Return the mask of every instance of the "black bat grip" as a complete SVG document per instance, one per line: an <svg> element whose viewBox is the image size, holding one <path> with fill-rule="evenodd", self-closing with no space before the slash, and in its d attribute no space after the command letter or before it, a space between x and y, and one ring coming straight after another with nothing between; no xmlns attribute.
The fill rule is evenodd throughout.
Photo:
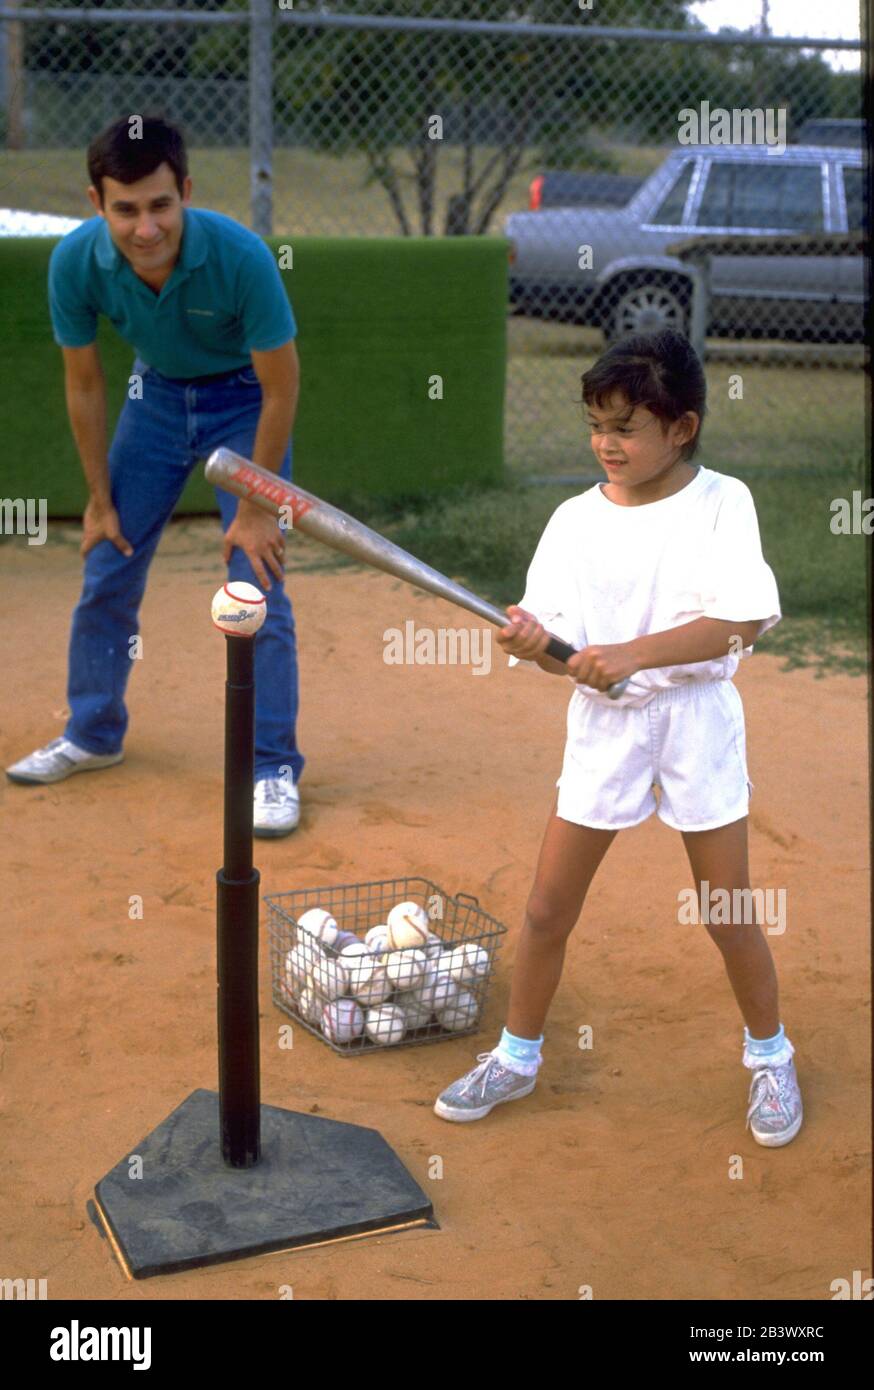
<svg viewBox="0 0 874 1390"><path fill-rule="evenodd" d="M569 644L554 636L550 636L546 649L546 654L561 662L566 663L575 653L575 649Z"/></svg>
<svg viewBox="0 0 874 1390"><path fill-rule="evenodd" d="M575 653L575 649L569 644L554 636L550 636L546 649L546 654L561 662L566 663ZM627 679L610 686L607 692L609 698L616 699L623 693L628 683Z"/></svg>

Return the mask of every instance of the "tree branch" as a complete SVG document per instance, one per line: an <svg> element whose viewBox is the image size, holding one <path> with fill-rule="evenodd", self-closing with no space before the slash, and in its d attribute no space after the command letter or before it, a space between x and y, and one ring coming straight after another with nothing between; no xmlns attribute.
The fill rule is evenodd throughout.
<svg viewBox="0 0 874 1390"><path fill-rule="evenodd" d="M403 235L410 236L411 231L398 184L397 174L392 165L390 158L367 146L365 152L373 174L384 188L394 211Z"/></svg>
<svg viewBox="0 0 874 1390"><path fill-rule="evenodd" d="M488 167L492 167L499 157L503 159L503 169L492 190L486 199L477 219L473 231L473 235L481 235L485 233L495 211L505 194L510 181L518 169L527 145L533 106L533 101L530 93L526 104L517 121L514 136L490 162Z"/></svg>

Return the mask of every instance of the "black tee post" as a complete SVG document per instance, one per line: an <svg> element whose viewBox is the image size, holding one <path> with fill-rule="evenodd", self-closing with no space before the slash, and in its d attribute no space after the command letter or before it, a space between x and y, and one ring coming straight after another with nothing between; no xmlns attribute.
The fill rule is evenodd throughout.
<svg viewBox="0 0 874 1390"><path fill-rule="evenodd" d="M258 984L259 872L253 866L254 718L254 637L226 634L227 662L225 714L224 859L217 876L217 953L220 1126L222 1154L226 1166L245 1169L258 1163L261 1151L260 1120L260 1073Z"/></svg>

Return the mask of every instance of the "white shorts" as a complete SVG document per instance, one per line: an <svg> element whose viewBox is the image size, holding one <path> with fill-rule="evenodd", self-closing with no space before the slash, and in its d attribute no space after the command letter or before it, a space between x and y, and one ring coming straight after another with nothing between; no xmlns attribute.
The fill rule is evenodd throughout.
<svg viewBox="0 0 874 1390"><path fill-rule="evenodd" d="M647 705L635 707L612 707L591 701L577 689L570 702L567 720L568 736L558 790L557 815L566 821L594 828L620 830L643 822L655 811L664 823L679 831L701 831L726 825L747 815L752 788L747 771L743 707L739 693L729 679L695 681L658 691Z"/></svg>

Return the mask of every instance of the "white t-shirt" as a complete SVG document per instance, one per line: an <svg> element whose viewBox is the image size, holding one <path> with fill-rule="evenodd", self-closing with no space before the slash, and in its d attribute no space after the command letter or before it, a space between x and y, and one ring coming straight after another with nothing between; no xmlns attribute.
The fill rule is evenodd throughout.
<svg viewBox="0 0 874 1390"><path fill-rule="evenodd" d="M586 646L620 643L707 617L740 622L761 618L763 633L781 619L777 582L763 555L754 503L748 487L738 479L701 467L695 477L677 493L646 505L620 506L607 499L599 484L559 505L547 524L529 567L525 593L518 606L534 614L543 626L578 650ZM712 660L637 671L617 701L587 685L575 685L576 692L604 704L635 706L646 704L656 691L697 680L729 679L737 669L740 655L732 654Z"/></svg>

